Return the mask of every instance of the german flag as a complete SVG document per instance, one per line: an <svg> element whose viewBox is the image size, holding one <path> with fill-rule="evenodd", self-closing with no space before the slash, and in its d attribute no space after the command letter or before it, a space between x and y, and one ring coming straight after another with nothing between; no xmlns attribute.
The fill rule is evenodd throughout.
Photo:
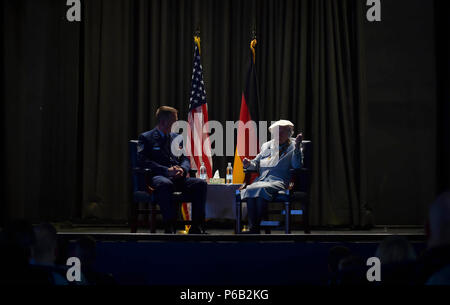
<svg viewBox="0 0 450 305"><path fill-rule="evenodd" d="M258 83L255 65L256 55L256 48L257 40L253 39L250 44L249 60L247 72L245 80L245 84L241 99L240 117L239 118L241 122L245 124L250 121L258 122L259 118L259 92ZM252 159L255 155L251 153L250 145L256 142L256 152L259 152L259 145L257 139L257 131L254 125L245 125L250 128L245 128L242 125L238 127L237 138L237 144L233 167L233 183L244 183L243 160L245 158Z"/></svg>

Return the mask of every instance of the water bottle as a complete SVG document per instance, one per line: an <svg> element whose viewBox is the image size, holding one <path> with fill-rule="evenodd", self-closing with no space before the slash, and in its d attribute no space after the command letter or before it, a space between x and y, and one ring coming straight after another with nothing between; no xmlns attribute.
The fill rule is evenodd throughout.
<svg viewBox="0 0 450 305"><path fill-rule="evenodd" d="M201 162L200 173L200 179L205 180L207 179L207 171L205 165L204 167L204 162Z"/></svg>
<svg viewBox="0 0 450 305"><path fill-rule="evenodd" d="M231 164L231 162L229 162L228 165L226 172L226 184L232 184L233 176L233 170Z"/></svg>

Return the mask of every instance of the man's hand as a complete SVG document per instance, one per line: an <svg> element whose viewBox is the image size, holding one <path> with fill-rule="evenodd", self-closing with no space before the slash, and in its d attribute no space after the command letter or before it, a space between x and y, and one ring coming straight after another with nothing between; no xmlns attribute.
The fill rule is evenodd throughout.
<svg viewBox="0 0 450 305"><path fill-rule="evenodd" d="M249 159L245 158L243 160L243 168L245 168L249 167L251 163Z"/></svg>
<svg viewBox="0 0 450 305"><path fill-rule="evenodd" d="M173 167L176 169L176 173L175 178L180 178L184 176L184 169L181 167L177 165Z"/></svg>
<svg viewBox="0 0 450 305"><path fill-rule="evenodd" d="M178 171L176 167L172 166L173 167L168 168L168 176L171 177L176 177L178 172Z"/></svg>
<svg viewBox="0 0 450 305"><path fill-rule="evenodd" d="M299 133L296 138L295 141L295 148L298 150L300 147L301 142L302 144L303 137L302 133Z"/></svg>
<svg viewBox="0 0 450 305"><path fill-rule="evenodd" d="M173 166L168 169L168 176L176 179L180 178L184 176L184 169L177 165L175 166Z"/></svg>

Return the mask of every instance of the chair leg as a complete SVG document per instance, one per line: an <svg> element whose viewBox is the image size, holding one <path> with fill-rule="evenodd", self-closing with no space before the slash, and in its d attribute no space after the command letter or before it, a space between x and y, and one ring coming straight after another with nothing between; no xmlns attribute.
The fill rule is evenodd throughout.
<svg viewBox="0 0 450 305"><path fill-rule="evenodd" d="M303 214L304 232L306 234L310 234L309 221L309 200L307 199L305 199L303 206Z"/></svg>
<svg viewBox="0 0 450 305"><path fill-rule="evenodd" d="M201 230L204 235L206 232L206 224L205 217L202 217L201 226Z"/></svg>
<svg viewBox="0 0 450 305"><path fill-rule="evenodd" d="M241 202L240 200L236 200L236 221L235 234L240 234L241 230Z"/></svg>
<svg viewBox="0 0 450 305"><path fill-rule="evenodd" d="M156 206L154 204L150 203L150 233L156 233Z"/></svg>
<svg viewBox="0 0 450 305"><path fill-rule="evenodd" d="M290 203L291 202L287 201L285 203L285 232L286 234L290 234Z"/></svg>
<svg viewBox="0 0 450 305"><path fill-rule="evenodd" d="M130 213L130 229L131 233L136 233L137 231L137 214L138 204L140 204L136 202L132 202L132 205Z"/></svg>

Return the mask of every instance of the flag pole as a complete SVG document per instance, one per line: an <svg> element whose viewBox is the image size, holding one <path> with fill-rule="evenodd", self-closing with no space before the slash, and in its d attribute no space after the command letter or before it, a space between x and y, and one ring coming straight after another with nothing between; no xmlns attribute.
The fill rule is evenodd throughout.
<svg viewBox="0 0 450 305"><path fill-rule="evenodd" d="M181 207L183 219L186 221L186 220L190 220L191 216L191 214L188 208L188 206L186 202L183 202ZM200 31L199 27L197 27L194 33L194 41L198 48L199 52L199 54L201 54L200 43ZM180 233L184 234L188 234L190 229L191 225L185 225L185 230L180 232Z"/></svg>
<svg viewBox="0 0 450 305"><path fill-rule="evenodd" d="M241 98L241 105L239 117L239 121L243 122L244 124L251 120L257 120L259 119L257 107L259 106L259 98L255 66L256 56L256 47L257 43L256 36L256 28L254 25L251 34L251 39L249 46L251 53L246 53L249 55L248 68ZM235 155L233 167L233 183L240 184L244 182L245 176L243 169L243 159L251 156L247 156L246 147L249 147L250 140L246 135L242 128L238 128L238 136L237 145L235 149ZM254 136L257 136L256 129ZM240 151L239 149L243 149L245 151Z"/></svg>

